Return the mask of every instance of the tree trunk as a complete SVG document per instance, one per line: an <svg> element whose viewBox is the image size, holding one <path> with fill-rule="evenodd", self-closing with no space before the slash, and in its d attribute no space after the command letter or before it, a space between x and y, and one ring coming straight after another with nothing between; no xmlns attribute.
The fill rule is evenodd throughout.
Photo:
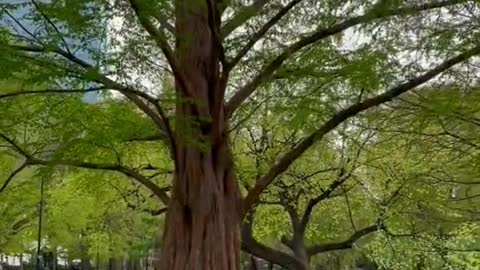
<svg viewBox="0 0 480 270"><path fill-rule="evenodd" d="M19 256L19 269L22 270L24 269L23 260L23 253L20 253Z"/></svg>
<svg viewBox="0 0 480 270"><path fill-rule="evenodd" d="M109 258L108 263L108 270L119 270L118 265L118 260L114 258Z"/></svg>
<svg viewBox="0 0 480 270"><path fill-rule="evenodd" d="M301 265L299 265L299 268L291 269L292 270L308 270L310 269L309 265L309 261L307 253L305 248L302 243L302 246L294 247L293 251L294 253L295 258L300 262L301 262Z"/></svg>
<svg viewBox="0 0 480 270"><path fill-rule="evenodd" d="M252 256L250 256L249 261L249 270L258 270L256 259Z"/></svg>
<svg viewBox="0 0 480 270"><path fill-rule="evenodd" d="M53 250L53 263L52 270L57 270L58 262L58 251L57 247L54 247Z"/></svg>
<svg viewBox="0 0 480 270"><path fill-rule="evenodd" d="M175 57L178 65L176 75L176 91L177 95L175 144L174 150L175 172L171 197L169 202L161 255L157 268L163 270L240 270L239 228L240 210L240 199L228 138L224 107L225 78L220 74L220 57L222 53L215 40L220 26L219 15L215 5L209 6L206 1L190 0L176 0L176 48Z"/></svg>
<svg viewBox="0 0 480 270"><path fill-rule="evenodd" d="M88 257L82 257L81 260L80 265L80 269L83 270L91 270L91 265L90 261Z"/></svg>
<svg viewBox="0 0 480 270"><path fill-rule="evenodd" d="M294 233L293 240L292 238L290 242L289 240L288 247L292 250L294 258L300 263L290 266L292 267L288 270L308 270L310 269L309 264L310 259L307 253L306 247L304 241L304 233L297 230L295 230Z"/></svg>

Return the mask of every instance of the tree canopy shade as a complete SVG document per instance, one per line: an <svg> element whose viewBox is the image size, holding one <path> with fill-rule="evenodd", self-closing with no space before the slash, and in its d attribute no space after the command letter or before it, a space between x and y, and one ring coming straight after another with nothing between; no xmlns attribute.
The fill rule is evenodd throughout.
<svg viewBox="0 0 480 270"><path fill-rule="evenodd" d="M427 188L412 180L415 162L426 163L418 157L427 149L415 148L415 153L398 154L397 174L387 173L387 163L375 161L374 156L396 151L396 143L382 145L390 129L406 131L418 119L419 111L404 109L404 98L422 108L427 107L448 88L453 94L447 97L461 103L477 90L479 43L478 0L395 1L262 0L248 1L196 0L101 0L51 1L28 0L1 2L0 54L3 88L0 93L0 135L4 157L13 164L0 189L0 196L21 186L22 173L41 171L60 173L67 179L85 171L96 171L88 182L108 182L121 176L151 192L163 206L152 210L167 208L158 269L240 269L240 248L289 269L308 269L311 257L325 251L349 248L363 236L380 230L392 233L386 215L391 208L412 206L407 199L396 200L405 185L410 192L428 192ZM353 202L378 207L356 227L352 217L353 232L340 242L308 243L308 225L321 214L313 210L332 197L345 199L347 210ZM292 253L275 250L257 241L253 234L254 213L272 200L284 208L291 220L292 234L283 241ZM451 139L463 146L477 143L446 127L438 140ZM78 94L101 90L101 100L94 104L84 104ZM107 35L108 49L91 48L90 42ZM478 111L466 109L461 116L475 124ZM380 193L370 191L390 178L396 180ZM421 111L431 117L445 114L436 109ZM350 183L351 178L363 184L367 178L371 178L361 189ZM457 164L456 160L439 158L435 162ZM91 61L80 56L78 51L88 51ZM429 97L414 99L412 92L421 96L425 91ZM303 186L310 178L315 179L313 187ZM471 127L462 125L461 132L471 132ZM436 131L445 126L440 124L429 128ZM89 202L93 205L100 198L93 196ZM72 193L75 188L65 187L65 193ZM448 193L438 186L439 195ZM19 16L17 9L29 10ZM356 197L351 203L348 193Z"/></svg>

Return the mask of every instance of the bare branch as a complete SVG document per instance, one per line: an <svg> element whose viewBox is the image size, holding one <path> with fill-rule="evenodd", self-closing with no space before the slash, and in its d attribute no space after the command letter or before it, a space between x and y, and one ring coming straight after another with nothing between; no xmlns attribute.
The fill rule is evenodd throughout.
<svg viewBox="0 0 480 270"><path fill-rule="evenodd" d="M364 23L368 23L378 19L385 18L393 16L415 14L422 11L444 7L461 3L468 2L468 0L448 0L443 1L387 10L381 10L373 9L363 15L348 19L340 23L327 28L323 28L308 36L301 39L287 48L271 62L262 69L258 75L237 92L234 95L227 103L227 113L231 116L242 103L263 83L268 80L281 65L296 52L306 47L323 39L341 32L351 27Z"/></svg>
<svg viewBox="0 0 480 270"><path fill-rule="evenodd" d="M84 89L54 89L32 90L22 90L14 92L12 92L4 94L0 94L0 99L5 98L23 95L30 95L35 94L39 95L48 94L54 94L58 93L62 94L79 93L95 92L101 90L105 90L106 88L102 86L103 87L95 87Z"/></svg>
<svg viewBox="0 0 480 270"><path fill-rule="evenodd" d="M167 209L166 207L155 210L143 208L141 208L137 205L132 204L128 199L127 195L122 192L119 188L111 183L109 183L112 188L116 190L118 194L122 197L126 204L128 208L132 209L132 210L144 212L149 213L153 216L157 216L163 214Z"/></svg>
<svg viewBox="0 0 480 270"><path fill-rule="evenodd" d="M343 186L343 192L345 200L346 205L347 207L348 217L351 224L353 230L356 231L356 227L351 206L349 197L347 192Z"/></svg>
<svg viewBox="0 0 480 270"><path fill-rule="evenodd" d="M312 212L315 206L320 202L330 197L333 191L335 190L339 187L349 179L351 175L351 172L347 174L345 174L345 169L341 168L338 176L336 180L333 181L325 191L324 191L318 196L314 198L309 201L305 210L302 216L299 229L302 233L306 231L305 230L307 226Z"/></svg>
<svg viewBox="0 0 480 270"><path fill-rule="evenodd" d="M23 164L16 169L9 175L4 183L0 188L0 193L1 193L6 189L9 184L17 174L18 174L29 165L27 164L29 163L25 162Z"/></svg>
<svg viewBox="0 0 480 270"><path fill-rule="evenodd" d="M232 69L251 48L255 45L257 41L261 39L270 28L272 27L283 17L296 5L303 0L291 0L288 4L275 14L275 16L270 19L259 31L254 34L248 42L232 60L228 62L225 68L227 72Z"/></svg>
<svg viewBox="0 0 480 270"><path fill-rule="evenodd" d="M380 225L376 224L364 228L358 231L353 234L347 239L343 241L316 245L307 248L307 252L309 256L313 256L320 253L329 251L349 249L352 248L353 244L360 239L365 236L369 234L377 231L381 229Z"/></svg>
<svg viewBox="0 0 480 270"><path fill-rule="evenodd" d="M130 138L126 141L132 142L136 142L153 141L157 141L162 139L162 135L161 134L157 134L155 135L151 135L135 137Z"/></svg>
<svg viewBox="0 0 480 270"><path fill-rule="evenodd" d="M1 133L0 134L0 138L1 138L10 144L14 150L16 152L27 159L31 159L31 156L19 146L16 142L5 135Z"/></svg>
<svg viewBox="0 0 480 270"><path fill-rule="evenodd" d="M265 188L279 175L288 169L291 164L313 145L341 123L347 119L353 117L362 112L370 108L378 106L384 103L389 102L394 98L428 81L448 69L480 53L480 45L445 61L422 75L412 79L404 83L390 89L383 93L376 96L354 104L345 109L339 111L319 128L309 136L304 139L294 148L282 156L278 161L266 174L256 181L255 186L250 190L245 199L244 208L246 212L256 201Z"/></svg>
<svg viewBox="0 0 480 270"><path fill-rule="evenodd" d="M160 23L161 27L165 29L173 35L175 35L175 26L169 23L168 21L163 15L159 14L155 16L155 19Z"/></svg>
<svg viewBox="0 0 480 270"><path fill-rule="evenodd" d="M224 25L224 26L221 30L221 34L223 38L227 37L228 35L241 25L251 18L258 14L259 11L271 0L255 0L251 5L243 7L242 9L238 11L236 15Z"/></svg>
<svg viewBox="0 0 480 270"><path fill-rule="evenodd" d="M65 39L62 34L57 27L53 22L43 11L35 0L30 0L34 7L54 30L60 38L61 39L63 44L65 47L66 50L70 55L71 53L70 49Z"/></svg>
<svg viewBox="0 0 480 270"><path fill-rule="evenodd" d="M329 172L340 170L340 168L334 167L330 168L323 168L310 173L305 175L298 175L291 173L293 174L286 174L291 176L303 181L313 177L317 175Z"/></svg>
<svg viewBox="0 0 480 270"><path fill-rule="evenodd" d="M30 31L17 19L8 11L5 7L1 6L2 11L4 11L7 16L17 24L26 34L30 36L30 38L27 38L29 41L31 37L32 38L34 42L41 44L43 44L41 40L39 39ZM25 36L24 38L26 38Z"/></svg>

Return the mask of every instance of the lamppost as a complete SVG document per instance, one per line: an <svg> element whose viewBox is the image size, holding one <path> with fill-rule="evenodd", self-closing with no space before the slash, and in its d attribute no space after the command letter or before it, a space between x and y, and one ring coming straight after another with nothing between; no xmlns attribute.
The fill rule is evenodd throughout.
<svg viewBox="0 0 480 270"><path fill-rule="evenodd" d="M44 199L45 180L45 176L41 178L40 200L39 204L38 223L38 230L37 247L36 266L36 270L42 270L41 263L41 251L42 231L42 221L43 217Z"/></svg>

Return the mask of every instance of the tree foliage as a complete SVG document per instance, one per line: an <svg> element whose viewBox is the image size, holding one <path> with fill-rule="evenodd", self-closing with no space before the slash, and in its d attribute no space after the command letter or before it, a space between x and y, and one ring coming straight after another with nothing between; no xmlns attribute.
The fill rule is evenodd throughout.
<svg viewBox="0 0 480 270"><path fill-rule="evenodd" d="M167 212L163 260L169 254L181 254L180 238L167 228L187 229L192 246L197 246L195 227L203 228L200 251L205 252L213 233L206 222L192 227L187 222L205 214L225 229L225 252L218 264L237 261L235 236L240 230L242 250L288 269L308 269L315 266L344 267L366 259L385 269L443 269L450 267L473 269L478 265L478 244L473 235L478 231L478 162L480 114L478 83L478 1L457 0L413 1L349 1L271 0L237 1L70 0L49 1L31 0L0 3L0 161L1 172L0 201L0 251L17 252L28 248L34 239L40 179L47 180L45 238L49 246L66 248L70 257L142 257L154 243L164 222L158 215ZM197 165L214 167L216 180L222 188L211 188L206 167L191 176ZM229 190L232 178L240 189L221 197L218 190ZM196 256L185 254L193 268Z"/></svg>

